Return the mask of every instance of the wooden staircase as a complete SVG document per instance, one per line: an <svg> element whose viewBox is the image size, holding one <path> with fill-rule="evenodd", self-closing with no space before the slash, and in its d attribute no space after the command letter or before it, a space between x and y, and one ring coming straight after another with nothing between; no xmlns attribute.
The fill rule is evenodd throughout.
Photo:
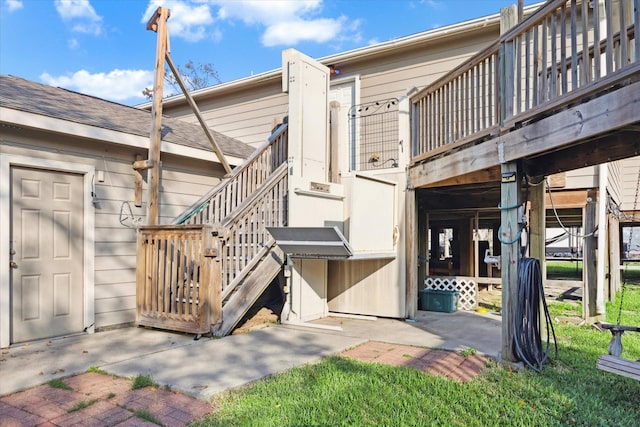
<svg viewBox="0 0 640 427"><path fill-rule="evenodd" d="M284 123L276 130L263 146L215 187L175 219L171 225L140 227L138 232L137 295L137 324L189 333L222 336L229 334L281 270L286 258L267 231L267 227L287 226L287 206L288 178L286 161L287 155L288 125Z"/></svg>

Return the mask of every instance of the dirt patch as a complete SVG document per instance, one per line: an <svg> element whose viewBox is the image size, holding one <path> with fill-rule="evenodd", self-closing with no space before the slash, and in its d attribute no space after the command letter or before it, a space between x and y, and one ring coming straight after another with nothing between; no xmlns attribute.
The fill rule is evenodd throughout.
<svg viewBox="0 0 640 427"><path fill-rule="evenodd" d="M277 324L279 320L279 314L276 313L271 309L267 307L262 307L250 317L247 317L245 321L232 332L232 335L240 334L267 327L274 324Z"/></svg>

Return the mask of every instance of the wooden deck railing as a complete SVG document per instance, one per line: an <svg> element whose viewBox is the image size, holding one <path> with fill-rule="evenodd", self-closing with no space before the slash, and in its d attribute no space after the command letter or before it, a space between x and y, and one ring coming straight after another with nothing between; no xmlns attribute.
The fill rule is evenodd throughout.
<svg viewBox="0 0 640 427"><path fill-rule="evenodd" d="M222 316L220 263L216 259L219 253L220 242L218 229L208 224L172 226L144 226L138 229L137 267L137 322L142 325L197 334L208 333L212 323L217 323Z"/></svg>
<svg viewBox="0 0 640 427"><path fill-rule="evenodd" d="M272 172L287 160L288 124L284 123L277 128L264 144L241 165L235 168L229 176L225 178L215 187L201 198L173 221L172 224L200 224L207 223L216 224L221 222L237 207L253 194L270 176Z"/></svg>
<svg viewBox="0 0 640 427"><path fill-rule="evenodd" d="M412 155L414 161L419 161L460 145L481 140L541 114L547 114L580 98L584 98L615 85L640 71L640 0L603 0L603 8L598 1L549 0L543 7L464 64L412 96Z"/></svg>

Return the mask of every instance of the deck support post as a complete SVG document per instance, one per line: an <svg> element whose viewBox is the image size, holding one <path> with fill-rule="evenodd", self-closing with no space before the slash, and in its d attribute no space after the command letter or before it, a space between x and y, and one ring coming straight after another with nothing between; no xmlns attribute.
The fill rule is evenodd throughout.
<svg viewBox="0 0 640 427"><path fill-rule="evenodd" d="M521 179L517 162L504 162L504 143L500 142L498 148L502 174L501 183L501 223L499 237L501 244L501 257L502 273L501 277L502 291L502 359L509 362L515 362L516 358L514 350L514 314L517 301L518 269L518 263L520 256L520 232L519 216L521 201L520 183ZM501 45L499 56L500 67L499 86L499 102L500 124L506 119L513 115L514 52L512 43ZM501 9L500 26L500 31L503 35L517 24L517 8L515 4Z"/></svg>
<svg viewBox="0 0 640 427"><path fill-rule="evenodd" d="M538 259L540 263L543 281L546 280L545 255L545 231L546 227L545 206L545 201L546 181L542 176L541 181L535 177L534 180L540 183L529 187L529 200L530 204L529 225L530 234L529 239L529 256Z"/></svg>
<svg viewBox="0 0 640 427"><path fill-rule="evenodd" d="M594 190L587 191L587 202L584 211L584 222L583 261L583 319L590 323L597 321L598 317L596 300L597 294L597 268L596 245L597 239L594 235L596 224L598 197L598 193Z"/></svg>
<svg viewBox="0 0 640 427"><path fill-rule="evenodd" d="M520 256L520 232L519 215L521 202L520 181L517 162L508 162L501 165L502 174L501 195L501 223L499 235L501 243L501 256L502 274L501 278L502 292L502 359L509 362L516 361L513 342L514 336L514 314L517 301L518 271L518 263Z"/></svg>
<svg viewBox="0 0 640 427"><path fill-rule="evenodd" d="M416 195L415 189L407 188L405 191L405 227L406 249L406 273L407 271L406 286L405 310L407 319L414 319L417 311L418 281L417 268L418 247L416 239L417 235L416 226L417 228L417 218Z"/></svg>

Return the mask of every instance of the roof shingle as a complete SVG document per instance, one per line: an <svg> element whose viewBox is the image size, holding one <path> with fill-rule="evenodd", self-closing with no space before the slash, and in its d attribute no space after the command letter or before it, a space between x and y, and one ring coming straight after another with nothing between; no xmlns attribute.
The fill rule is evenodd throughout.
<svg viewBox="0 0 640 427"><path fill-rule="evenodd" d="M145 137L149 136L151 124L150 112L61 88L54 87L8 75L0 75L0 106L17 110L96 127ZM210 143L201 127L178 119L162 116L162 140L189 147L212 151ZM255 149L233 138L212 130L214 137L224 154L246 159Z"/></svg>

